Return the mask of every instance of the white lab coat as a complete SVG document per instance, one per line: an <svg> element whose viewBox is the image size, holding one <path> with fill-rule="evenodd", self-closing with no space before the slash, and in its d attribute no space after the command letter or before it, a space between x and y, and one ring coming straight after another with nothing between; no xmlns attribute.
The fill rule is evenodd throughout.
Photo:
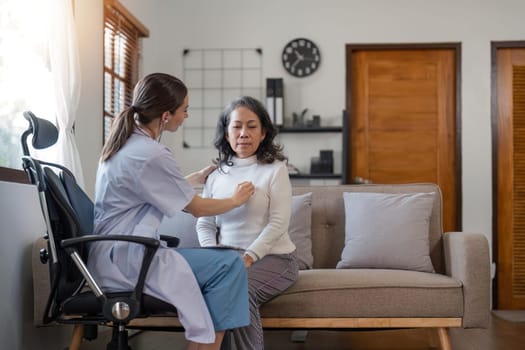
<svg viewBox="0 0 525 350"><path fill-rule="evenodd" d="M122 234L146 236L160 239L157 230L164 215L171 216L185 207L191 200L195 193L190 184L186 181L169 149L144 134L141 129L136 129L121 150L107 161L100 164L97 173L95 196L95 226L94 230L96 234ZM209 343L214 341L215 333L212 321L195 276L185 259L174 249L161 246L155 255L146 278L145 293L171 303L177 308L180 320L185 329L186 339L200 343ZM143 254L142 246L135 244L108 242L92 244L89 255L88 266L106 291L130 290L134 287L138 277Z"/></svg>

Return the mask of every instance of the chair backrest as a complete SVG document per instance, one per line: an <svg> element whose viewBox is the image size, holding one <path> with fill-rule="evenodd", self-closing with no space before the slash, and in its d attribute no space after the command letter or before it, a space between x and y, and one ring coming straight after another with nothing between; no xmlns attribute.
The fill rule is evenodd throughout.
<svg viewBox="0 0 525 350"><path fill-rule="evenodd" d="M64 192L60 192L63 197L60 200L65 202L66 209L71 216L72 226L75 230L74 237L89 234L93 234L94 206L92 201L77 183L73 175L63 171L60 172L60 182L58 183L54 177L53 182L57 182L57 186L62 186L65 191L65 197Z"/></svg>
<svg viewBox="0 0 525 350"><path fill-rule="evenodd" d="M21 142L24 153L23 166L31 182L37 187L40 197L40 203L46 223L47 231L46 236L48 243L50 282L50 292L44 316L44 324L54 320L59 314L59 307L63 301L79 292L84 285L84 278L69 255L60 245L61 240L93 233L93 204L87 195L78 185L72 173L66 168L60 165L42 161L31 157L27 143L28 136L32 134L32 146L36 149L47 148L56 142L58 134L56 127L48 121L37 117L32 113L28 111L23 114L29 122L29 128L21 135ZM78 247L78 251L82 259L86 262L87 254L87 248Z"/></svg>
<svg viewBox="0 0 525 350"><path fill-rule="evenodd" d="M49 305L45 318L52 320L59 315L58 307L64 300L78 293L84 285L84 279L81 273L60 244L61 240L80 236L92 233L93 221L93 204L89 198L77 184L72 176L66 172L58 170L59 174L48 164L42 168L43 175L45 200L44 209L48 211L49 220L48 235L52 235L53 239L49 239L48 247L56 252L56 261L51 261L50 268L51 290ZM80 245L77 249L83 260L87 261L87 250Z"/></svg>

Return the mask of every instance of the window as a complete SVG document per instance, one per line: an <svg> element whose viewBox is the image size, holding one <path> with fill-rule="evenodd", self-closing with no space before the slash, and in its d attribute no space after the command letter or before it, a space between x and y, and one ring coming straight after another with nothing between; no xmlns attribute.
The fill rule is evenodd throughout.
<svg viewBox="0 0 525 350"><path fill-rule="evenodd" d="M22 114L25 110L32 110L37 116L55 121L55 102L54 91L49 63L48 40L49 16L45 15L48 5L40 0L0 0L0 145L0 166L5 173L5 168L21 169L21 158L22 152L20 142L20 135L29 126ZM28 5L32 11L27 11Z"/></svg>
<svg viewBox="0 0 525 350"><path fill-rule="evenodd" d="M117 0L106 0L104 10L104 110L103 114L104 122L103 139L106 140L111 122L125 107L131 105L133 89L138 79L138 72L140 53L140 38L149 36L149 31L124 7Z"/></svg>

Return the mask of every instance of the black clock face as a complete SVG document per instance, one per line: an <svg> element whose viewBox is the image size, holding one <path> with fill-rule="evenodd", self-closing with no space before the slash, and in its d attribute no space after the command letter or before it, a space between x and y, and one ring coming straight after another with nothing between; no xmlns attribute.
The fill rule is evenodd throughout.
<svg viewBox="0 0 525 350"><path fill-rule="evenodd" d="M299 38L291 41L284 47L282 54L282 62L285 69L292 75L296 77L305 77L314 73L319 67L321 60L321 56L319 48L310 40L303 38Z"/></svg>

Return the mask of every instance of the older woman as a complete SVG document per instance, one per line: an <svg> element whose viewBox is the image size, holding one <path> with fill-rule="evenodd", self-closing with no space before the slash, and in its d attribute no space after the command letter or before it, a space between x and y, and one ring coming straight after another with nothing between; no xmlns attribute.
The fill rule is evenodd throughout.
<svg viewBox="0 0 525 350"><path fill-rule="evenodd" d="M267 112L260 102L250 97L242 97L231 102L219 117L215 141L215 145L219 152L219 160L218 169L209 176L204 189L203 196L213 198L226 198L231 195L232 184L241 181L250 181L256 186L256 192L244 205L229 212L212 217L201 217L196 224L201 246L227 245L241 249L244 262L248 270L249 297L251 322L249 326L232 330L237 349L245 349L264 350L263 334L259 310L260 305L283 292L294 283L298 275L298 264L294 253L296 248L288 234L291 209L291 186L285 160L281 147L274 143L276 131ZM220 234L217 240L217 227Z"/></svg>

